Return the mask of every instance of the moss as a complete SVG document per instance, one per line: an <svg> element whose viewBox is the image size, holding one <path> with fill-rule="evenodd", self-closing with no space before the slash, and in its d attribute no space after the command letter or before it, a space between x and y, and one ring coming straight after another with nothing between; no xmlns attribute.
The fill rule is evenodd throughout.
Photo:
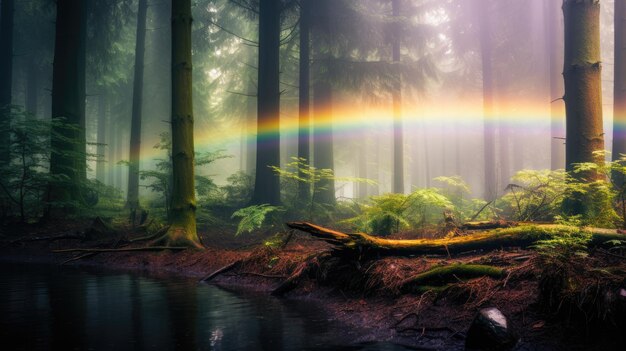
<svg viewBox="0 0 626 351"><path fill-rule="evenodd" d="M505 275L505 270L501 268L486 265L466 264L459 263L445 266L438 266L409 278L403 281L402 285L404 289L410 286L418 286L439 285L455 281L466 279L471 279L486 276L494 278L499 278Z"/></svg>

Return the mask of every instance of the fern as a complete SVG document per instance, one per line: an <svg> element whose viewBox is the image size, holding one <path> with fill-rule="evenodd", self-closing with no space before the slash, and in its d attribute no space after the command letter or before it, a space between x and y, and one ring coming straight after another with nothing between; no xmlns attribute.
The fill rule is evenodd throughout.
<svg viewBox="0 0 626 351"><path fill-rule="evenodd" d="M262 204L260 205L255 205L240 209L233 213L231 217L232 219L241 218L239 222L235 236L238 236L245 232L249 233L255 230L262 228L269 214L282 211L282 207L273 206L266 204Z"/></svg>

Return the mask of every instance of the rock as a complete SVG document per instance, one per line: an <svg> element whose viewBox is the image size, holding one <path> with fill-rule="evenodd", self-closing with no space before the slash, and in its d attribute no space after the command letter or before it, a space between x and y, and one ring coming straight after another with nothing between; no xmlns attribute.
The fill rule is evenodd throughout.
<svg viewBox="0 0 626 351"><path fill-rule="evenodd" d="M506 318L498 308L485 308L480 310L478 314L473 321L467 333L465 345L466 350L502 351L512 349L516 344L518 339L509 327Z"/></svg>

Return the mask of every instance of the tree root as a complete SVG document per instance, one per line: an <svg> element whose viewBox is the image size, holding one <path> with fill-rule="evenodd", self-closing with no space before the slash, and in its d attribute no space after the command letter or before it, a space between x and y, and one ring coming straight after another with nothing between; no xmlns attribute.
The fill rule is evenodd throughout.
<svg viewBox="0 0 626 351"><path fill-rule="evenodd" d="M71 262L86 258L92 257L98 254L98 252L87 252L89 253L85 253L66 260L61 263L60 264L60 265L64 265Z"/></svg>
<svg viewBox="0 0 626 351"><path fill-rule="evenodd" d="M217 276L221 274L237 268L243 263L243 260L238 260L236 261L231 263L213 272L200 280L200 282L207 282L211 280Z"/></svg>
<svg viewBox="0 0 626 351"><path fill-rule="evenodd" d="M184 235L184 231L178 229L171 226L168 226L164 233L160 236L150 242L148 246L165 246L182 247L193 248L201 250L207 249L200 243L189 239Z"/></svg>
<svg viewBox="0 0 626 351"><path fill-rule="evenodd" d="M283 296L297 287L303 279L318 270L321 264L321 260L329 256L329 252L322 252L322 253L313 255L303 262L293 271L291 275L276 288L272 291L272 295L277 296Z"/></svg>
<svg viewBox="0 0 626 351"><path fill-rule="evenodd" d="M109 249L93 248L75 248L67 249L53 250L50 252L56 253L79 252L101 253L106 252L119 252L142 251L153 251L170 250L179 251L189 249L189 247L163 246L148 246L146 247L124 248L119 248L117 249L113 248Z"/></svg>
<svg viewBox="0 0 626 351"><path fill-rule="evenodd" d="M82 235L70 234L64 234L62 235L50 236L40 237L36 237L22 238L10 241L7 243L10 245L23 242L49 241L64 240L82 240L86 238Z"/></svg>
<svg viewBox="0 0 626 351"><path fill-rule="evenodd" d="M127 240L131 243L142 241L146 241L155 239L156 238L160 237L166 233L168 232L169 226L165 226L152 234L145 236L133 239Z"/></svg>

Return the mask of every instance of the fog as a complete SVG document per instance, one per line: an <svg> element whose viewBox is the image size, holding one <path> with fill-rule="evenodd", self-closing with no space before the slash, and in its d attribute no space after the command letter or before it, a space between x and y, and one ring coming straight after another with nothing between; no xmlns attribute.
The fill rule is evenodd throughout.
<svg viewBox="0 0 626 351"><path fill-rule="evenodd" d="M317 81L327 81L332 87L332 108L310 112L316 139L322 143L332 140L337 197L350 199L393 191L394 125L402 125L403 191L438 185L436 177L460 175L471 187L473 197L484 197L488 185L501 196L514 173L523 169L550 169L552 158L562 157L564 132L564 113L561 86L551 90L551 80L562 78L563 17L558 0L398 0L399 15L393 16L392 1L375 0L355 1L317 1L311 12L311 102L315 99ZM196 153L221 151L226 157L196 171L212 178L217 185L227 184L227 178L240 171L254 175L257 135L258 1L201 0L193 2L193 99ZM90 159L88 176L127 192L130 124L133 104L133 80L138 1L88 1L86 61L86 131L89 153L102 155ZM40 120L50 119L54 38L55 8L53 0L15 1L12 104L22 106ZM155 147L163 133L168 133L171 106L169 2L149 0L147 10L141 127L140 170L154 169L158 158L167 158L166 152ZM280 76L280 160L283 167L298 155L299 18L299 2L285 1L281 17ZM602 1L601 23L603 103L605 145L611 145L613 80L613 1ZM395 117L393 93L399 86L401 93L400 115ZM494 171L486 170L485 147L492 148ZM376 184L339 180L345 176L373 179ZM142 178L140 190L141 198L154 196ZM399 61L392 60L393 43L399 45ZM485 64L490 65L491 82L484 82ZM492 184L485 185L486 172L496 172ZM560 114L561 124L550 124L553 113ZM557 154L551 154L551 142L561 144Z"/></svg>

